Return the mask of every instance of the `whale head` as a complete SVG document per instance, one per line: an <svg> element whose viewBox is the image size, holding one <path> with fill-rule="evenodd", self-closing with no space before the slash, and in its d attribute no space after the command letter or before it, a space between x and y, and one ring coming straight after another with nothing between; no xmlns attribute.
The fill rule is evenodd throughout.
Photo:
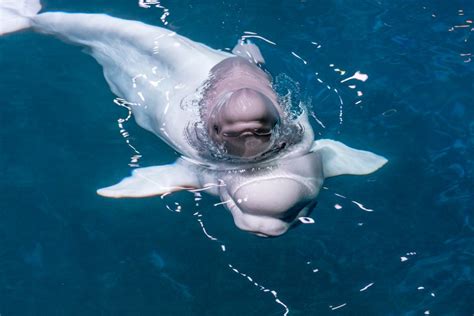
<svg viewBox="0 0 474 316"><path fill-rule="evenodd" d="M269 98L262 93L256 90L248 88L243 88L232 92L225 97L213 110L209 117L208 126L208 133L213 141L224 148L229 156L238 157L249 158L257 156L268 150L272 145L272 134L275 127L280 122L280 116L276 106Z"/></svg>

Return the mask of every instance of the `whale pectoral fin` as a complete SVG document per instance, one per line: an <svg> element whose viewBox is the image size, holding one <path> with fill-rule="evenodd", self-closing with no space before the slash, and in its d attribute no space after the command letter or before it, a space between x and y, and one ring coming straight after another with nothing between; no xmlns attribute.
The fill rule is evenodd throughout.
<svg viewBox="0 0 474 316"><path fill-rule="evenodd" d="M340 142L327 139L322 139L314 142L312 149L313 152L319 152L321 156L324 176L326 178L344 174L357 175L365 175L374 172L383 166L388 160L383 157L370 152L351 148Z"/></svg>
<svg viewBox="0 0 474 316"><path fill-rule="evenodd" d="M188 166L178 163L168 165L158 166L135 169L130 177L127 177L115 185L97 190L98 194L105 197L117 198L130 197L149 197L189 189L195 189L200 187L200 182L198 177L194 171Z"/></svg>
<svg viewBox="0 0 474 316"><path fill-rule="evenodd" d="M250 42L245 42L241 40L240 39L234 48L233 48L232 52L233 54L244 58L256 64L263 64L266 62L265 61L262 55L258 46Z"/></svg>

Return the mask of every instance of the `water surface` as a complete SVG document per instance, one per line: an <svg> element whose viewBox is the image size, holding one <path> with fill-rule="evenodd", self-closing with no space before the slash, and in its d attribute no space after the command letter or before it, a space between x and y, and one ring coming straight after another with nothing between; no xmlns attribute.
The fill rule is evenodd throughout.
<svg viewBox="0 0 474 316"><path fill-rule="evenodd" d="M312 122L318 137L331 138L384 155L390 162L377 173L364 177L343 176L328 180L312 215L316 223L299 226L280 238L260 239L238 230L218 200L204 195L198 207L192 194L185 192L161 198L113 200L96 196L95 189L115 183L130 172L130 158L135 154L118 130L117 120L126 117L128 111L116 105L96 62L77 48L51 38L27 32L0 38L0 89L2 96L0 123L0 314L9 315L284 315L286 305L290 315L472 315L474 311L474 248L473 189L474 101L473 34L474 5L469 1L225 1L163 1L169 16L160 8L141 9L134 1L98 1L78 2L47 0L45 11L98 12L158 25L163 25L185 36L218 49L231 48L241 36L255 33L272 42L254 38L267 61L267 69L292 91L293 100L307 102L316 117ZM129 121L125 124L131 141L141 154L140 167L172 162L178 155L154 136ZM358 71L369 76L367 81L344 80ZM276 292L281 305L270 291Z"/></svg>

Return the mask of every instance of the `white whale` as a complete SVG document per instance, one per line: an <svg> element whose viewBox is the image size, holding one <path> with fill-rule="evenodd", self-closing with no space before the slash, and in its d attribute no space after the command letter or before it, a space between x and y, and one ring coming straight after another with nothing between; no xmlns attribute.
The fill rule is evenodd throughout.
<svg viewBox="0 0 474 316"><path fill-rule="evenodd" d="M283 234L300 218L309 214L325 178L345 174L362 175L374 172L387 162L385 158L370 152L351 148L339 142L327 139L314 140L314 136L306 114L302 114L294 123L301 127L302 133L298 141L259 160L230 160L214 158L203 153L210 143L194 146L187 136L188 131L199 124L199 102L212 68L224 60L240 55L261 63L263 58L255 46L239 43L233 54L209 48L163 28L147 25L140 22L123 20L100 14L73 14L54 12L38 14L41 8L39 0L0 0L0 35L26 29L54 36L66 42L85 47L87 53L94 57L103 68L105 78L114 94L130 102L136 122L142 127L158 136L183 156L172 164L135 169L130 177L125 178L117 184L97 191L100 195L113 198L154 196L181 190L201 190L219 197L224 205L231 213L238 228L263 236L275 236Z"/></svg>

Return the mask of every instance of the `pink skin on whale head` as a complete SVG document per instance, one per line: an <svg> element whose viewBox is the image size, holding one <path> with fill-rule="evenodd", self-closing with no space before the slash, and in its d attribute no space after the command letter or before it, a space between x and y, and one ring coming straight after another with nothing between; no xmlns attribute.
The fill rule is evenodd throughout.
<svg viewBox="0 0 474 316"><path fill-rule="evenodd" d="M224 145L229 155L241 157L251 157L263 153L269 149L271 145L271 140L272 130L279 121L279 114L272 101L263 94L255 90L248 88L243 88L233 92L225 102L215 107L211 113L208 123L209 133L213 141Z"/></svg>
<svg viewBox="0 0 474 316"><path fill-rule="evenodd" d="M231 156L248 158L261 154L270 149L272 144L271 139L273 129L280 120L280 111L275 94L271 88L270 80L267 74L254 64L239 57L227 59L215 66L212 71L214 79L208 92L209 99L207 120L208 132L212 140L219 145L223 145L227 152Z"/></svg>

